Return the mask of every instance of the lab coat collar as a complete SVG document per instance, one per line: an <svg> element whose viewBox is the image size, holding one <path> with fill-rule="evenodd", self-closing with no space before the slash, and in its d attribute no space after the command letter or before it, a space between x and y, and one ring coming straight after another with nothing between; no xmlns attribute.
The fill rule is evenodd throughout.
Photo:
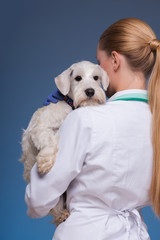
<svg viewBox="0 0 160 240"><path fill-rule="evenodd" d="M129 90L125 90L117 92L111 97L107 100L110 101L112 101L121 96L127 94L139 93L146 94L148 93L147 90L137 89L127 89Z"/></svg>

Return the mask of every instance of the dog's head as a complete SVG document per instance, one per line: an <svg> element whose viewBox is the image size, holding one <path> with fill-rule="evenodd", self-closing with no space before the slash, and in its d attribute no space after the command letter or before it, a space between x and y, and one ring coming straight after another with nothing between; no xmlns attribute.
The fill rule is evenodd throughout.
<svg viewBox="0 0 160 240"><path fill-rule="evenodd" d="M57 87L61 92L63 95L67 95L71 98L73 99L73 103L75 107L76 108L80 106L95 105L101 104L106 102L106 99L105 94L103 90L107 90L109 84L109 80L107 74L99 65L86 61L84 61L77 63L73 64L70 68L66 70L61 74L57 77L55 78L55 82ZM104 88L102 90L101 83L103 87Z"/></svg>

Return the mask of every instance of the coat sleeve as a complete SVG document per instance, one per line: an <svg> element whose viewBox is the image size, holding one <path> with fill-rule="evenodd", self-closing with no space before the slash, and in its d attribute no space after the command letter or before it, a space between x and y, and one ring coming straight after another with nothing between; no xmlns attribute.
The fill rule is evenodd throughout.
<svg viewBox="0 0 160 240"><path fill-rule="evenodd" d="M89 144L91 139L91 124L87 124L87 116L84 109L79 109L70 113L65 120L62 125L59 131L60 135L57 154L55 163L51 170L45 175L43 177L38 175L37 168L37 164L34 165L31 171L31 182L27 185L25 195L25 200L28 207L27 213L30 217L34 218L38 218L46 216L49 212L51 208L55 207L59 200L59 198L66 190L71 181L79 174L82 168L87 152L89 148Z"/></svg>

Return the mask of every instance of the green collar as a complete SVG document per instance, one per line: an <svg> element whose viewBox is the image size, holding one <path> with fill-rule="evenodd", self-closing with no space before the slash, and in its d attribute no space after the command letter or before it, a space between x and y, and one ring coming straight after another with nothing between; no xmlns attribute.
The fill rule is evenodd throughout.
<svg viewBox="0 0 160 240"><path fill-rule="evenodd" d="M120 101L118 100L125 101L137 101L148 102L148 94L146 93L131 93L127 94L124 94L110 101Z"/></svg>

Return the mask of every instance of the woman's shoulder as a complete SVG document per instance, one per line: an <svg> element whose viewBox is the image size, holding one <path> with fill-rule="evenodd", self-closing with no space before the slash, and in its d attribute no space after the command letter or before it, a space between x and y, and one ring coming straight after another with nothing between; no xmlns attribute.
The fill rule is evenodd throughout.
<svg viewBox="0 0 160 240"><path fill-rule="evenodd" d="M140 116L147 118L151 118L151 115L150 110L148 104L134 101L113 101L109 101L104 104L96 106L91 106L81 107L75 110L70 113L69 114L67 118L71 120L70 121L74 122L75 121L81 122L89 125L93 123L104 121L108 124L111 123L113 126L113 123L124 122L133 119L133 120L138 118L138 119L142 118Z"/></svg>
<svg viewBox="0 0 160 240"><path fill-rule="evenodd" d="M77 122L78 124L90 126L97 125L97 122L100 122L105 119L106 123L111 122L114 117L115 114L113 108L110 103L106 103L106 104L95 106L91 106L81 107L73 111L67 116L67 120L71 122Z"/></svg>

